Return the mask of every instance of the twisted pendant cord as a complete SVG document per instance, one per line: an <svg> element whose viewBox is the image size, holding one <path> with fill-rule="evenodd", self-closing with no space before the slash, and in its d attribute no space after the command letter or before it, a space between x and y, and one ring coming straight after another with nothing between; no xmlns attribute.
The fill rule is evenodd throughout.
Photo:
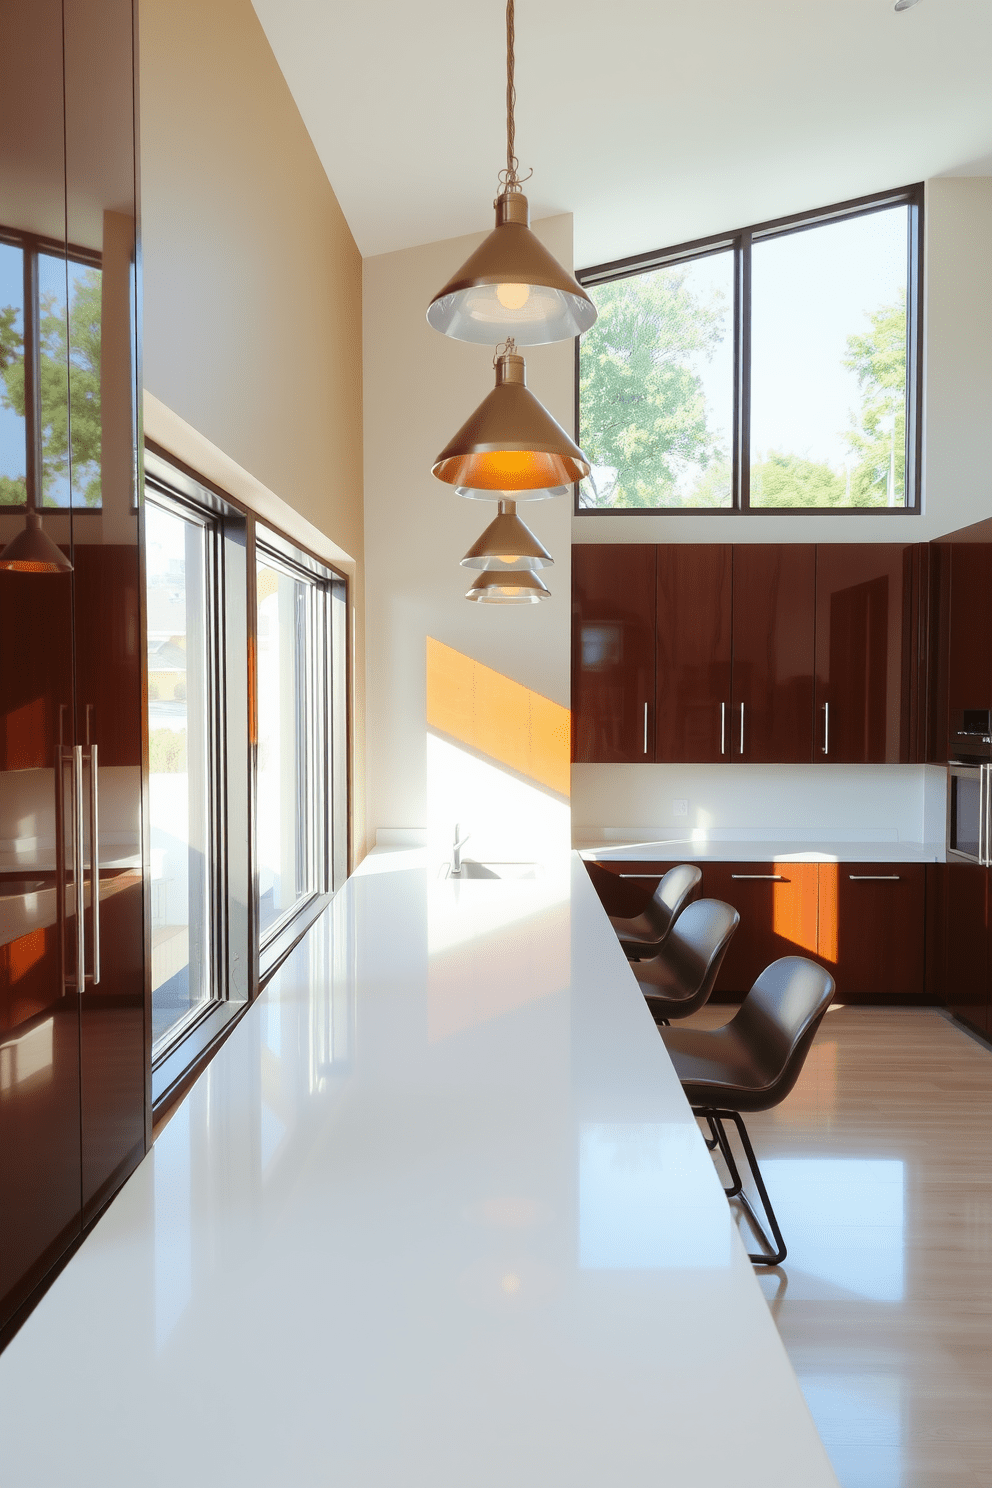
<svg viewBox="0 0 992 1488"><path fill-rule="evenodd" d="M516 94L514 77L515 57L515 27L514 0L507 0L506 13L507 80L506 91L507 125L507 161L505 186L507 190L519 189L517 181L517 170L518 164L515 154L515 122L514 115Z"/></svg>

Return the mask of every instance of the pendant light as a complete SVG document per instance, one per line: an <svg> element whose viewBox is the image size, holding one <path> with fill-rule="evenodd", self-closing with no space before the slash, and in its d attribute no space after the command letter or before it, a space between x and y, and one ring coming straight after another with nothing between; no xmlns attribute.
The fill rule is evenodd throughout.
<svg viewBox="0 0 992 1488"><path fill-rule="evenodd" d="M461 566L504 574L528 571L552 565L554 561L543 546L516 514L515 501L502 499L498 502L498 514L461 561Z"/></svg>
<svg viewBox="0 0 992 1488"><path fill-rule="evenodd" d="M502 497L525 498L528 492L548 494L550 488L580 481L591 469L581 450L526 386L525 364L511 340L495 359L496 385L440 454L431 468L435 477L457 488L491 494L491 500Z"/></svg>
<svg viewBox="0 0 992 1488"><path fill-rule="evenodd" d="M26 515L26 527L5 546L0 554L0 569L24 573L70 573L73 565L44 531L39 513L30 508Z"/></svg>
<svg viewBox="0 0 992 1488"><path fill-rule="evenodd" d="M499 176L501 188L495 201L496 227L433 299L426 316L430 325L452 338L480 344L493 344L511 337L521 345L535 345L572 338L588 330L597 318L597 311L586 291L540 242L530 229L528 199L522 194L515 153L514 0L506 0L507 120L507 165Z"/></svg>
<svg viewBox="0 0 992 1488"><path fill-rule="evenodd" d="M489 570L482 572L464 596L471 601L488 604L511 605L534 604L550 597L550 592L535 572L529 570L503 574Z"/></svg>

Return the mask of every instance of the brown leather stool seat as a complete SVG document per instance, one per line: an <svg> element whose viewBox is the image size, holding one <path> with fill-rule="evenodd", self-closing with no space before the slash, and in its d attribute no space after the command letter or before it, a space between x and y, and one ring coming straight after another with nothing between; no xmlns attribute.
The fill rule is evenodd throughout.
<svg viewBox="0 0 992 1488"><path fill-rule="evenodd" d="M740 1112L768 1110L782 1101L795 1086L818 1028L835 992L835 981L824 968L802 957L788 957L775 961L761 973L737 1013L725 1027L712 1030L661 1028L660 1032L694 1114L706 1119L711 1133L710 1148L719 1147L730 1171L731 1186L725 1190L729 1198L739 1198L769 1254L751 1254L750 1259L758 1264L779 1265L788 1254ZM727 1120L735 1124L776 1244L768 1239L744 1191L724 1125Z"/></svg>
<svg viewBox="0 0 992 1488"><path fill-rule="evenodd" d="M712 992L730 942L740 922L739 912L730 905L718 900L701 899L687 905L671 928L659 954L652 959L639 961L632 967L640 988L657 1022L688 1017L706 1003Z"/></svg>
<svg viewBox="0 0 992 1488"><path fill-rule="evenodd" d="M610 921L618 936L627 955L633 958L652 957L659 952L672 926L698 889L702 876L700 871L695 865L681 864L673 867L663 876L647 906L641 913L633 917L610 916Z"/></svg>

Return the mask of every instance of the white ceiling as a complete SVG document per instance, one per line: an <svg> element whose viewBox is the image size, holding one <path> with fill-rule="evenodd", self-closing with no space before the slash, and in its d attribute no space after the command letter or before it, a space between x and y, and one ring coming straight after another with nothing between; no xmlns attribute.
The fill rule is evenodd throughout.
<svg viewBox="0 0 992 1488"><path fill-rule="evenodd" d="M533 217L573 212L576 264L581 267L948 172L986 175L992 149L992 6L988 0L926 0L897 15L890 0L581 0L517 0L517 152L523 169L534 167L528 188ZM505 159L504 0L252 0L362 253L367 256L490 227L497 173Z"/></svg>

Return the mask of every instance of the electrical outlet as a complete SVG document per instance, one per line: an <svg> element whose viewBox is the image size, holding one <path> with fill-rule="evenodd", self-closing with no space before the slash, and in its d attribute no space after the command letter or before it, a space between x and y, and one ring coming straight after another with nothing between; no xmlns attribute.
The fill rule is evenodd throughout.
<svg viewBox="0 0 992 1488"><path fill-rule="evenodd" d="M688 814L688 801L684 799L677 799L672 802L673 815L676 817L686 817Z"/></svg>

